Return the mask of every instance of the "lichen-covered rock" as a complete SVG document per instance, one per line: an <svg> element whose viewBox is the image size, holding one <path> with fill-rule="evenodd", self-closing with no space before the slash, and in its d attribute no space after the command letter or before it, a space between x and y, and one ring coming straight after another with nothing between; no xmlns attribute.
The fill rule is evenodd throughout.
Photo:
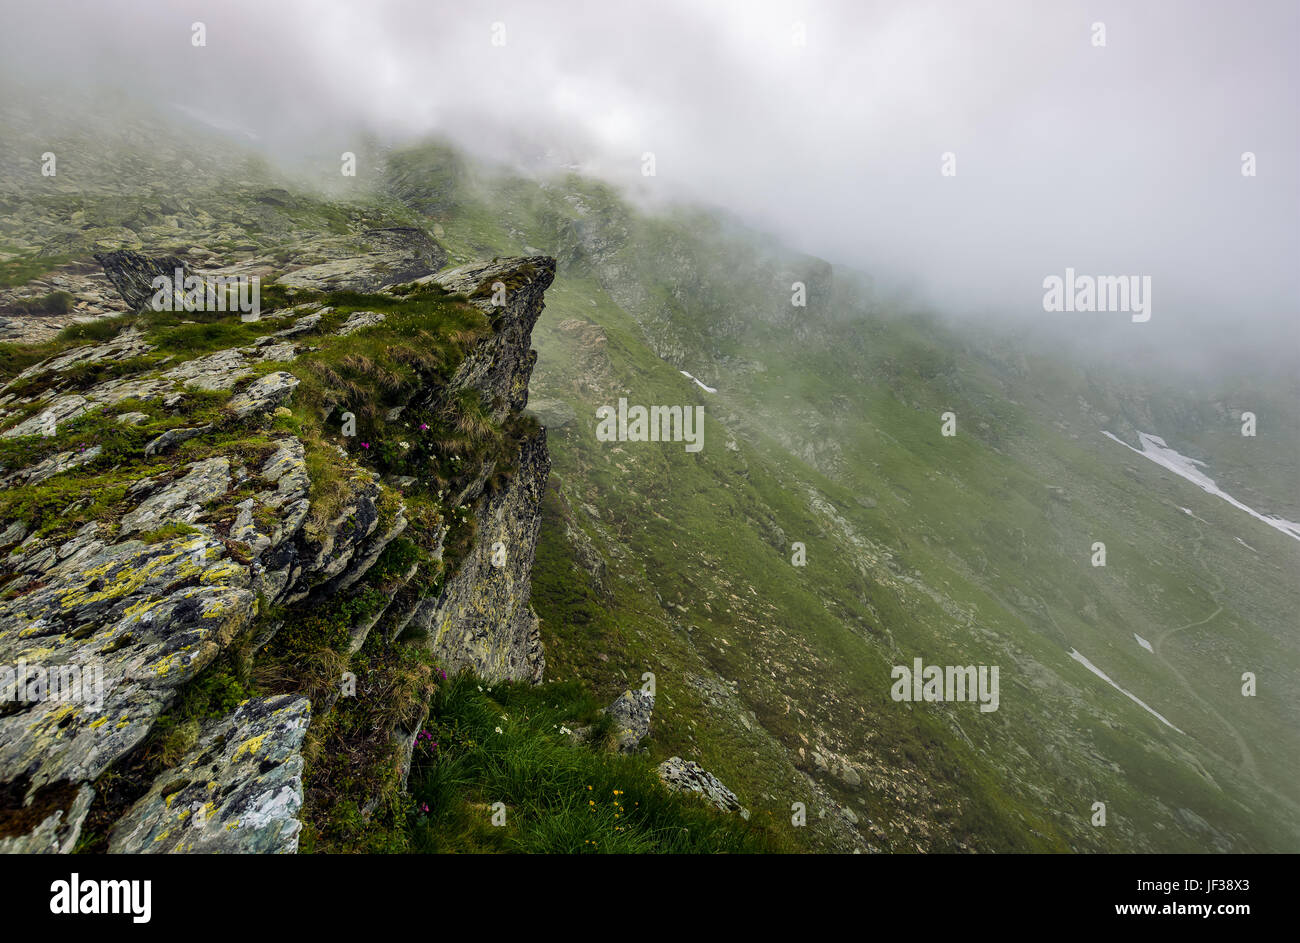
<svg viewBox="0 0 1300 943"><path fill-rule="evenodd" d="M32 398L19 399L12 392L0 397L0 425L19 407L39 403L40 410L0 434L4 437L51 435L68 421L89 412L130 399L173 401L188 388L209 391L231 390L252 374L259 363L294 361L298 352L293 343L279 342L266 345L227 349L180 363L162 373L121 377L105 381L79 393L60 393L48 388ZM231 399L230 408L240 417L269 410L286 401L300 381L283 370L256 379ZM90 347L82 358L69 361L64 354L31 367L24 375L32 377L73 368L81 363L117 358L137 341L128 336L125 348L120 337L106 344ZM5 388L7 392L17 384L18 378Z"/></svg>
<svg viewBox="0 0 1300 943"><path fill-rule="evenodd" d="M303 442L272 430L269 413L289 398L300 379L287 369L264 374L259 364L292 364L300 349L288 338L317 329L327 309L309 305L296 308L302 329L265 334L250 346L211 352L180 362L148 356L155 349L132 329L38 363L0 392L0 426L5 436L42 435L80 415L135 399L151 403L151 414L134 409L115 418L124 424L149 423L160 408L177 416L141 445L146 470L114 491L113 512L70 531L51 519L0 521L0 557L6 574L0 608L0 666L23 663L37 670L79 671L90 681L84 698L18 701L0 717L0 851L72 850L93 795L90 783L137 748L184 687L239 639L256 650L273 638L284 619L254 620L278 607L323 604L361 581L408 524L399 489L346 457L331 469L343 497L312 512L311 479ZM446 578L438 598L422 599L414 590L349 626L354 651L379 619L416 623L447 668L473 667L489 678L540 680L544 664L536 615L529 606L531 568L549 462L543 430L519 437L517 467L504 477L491 459L470 475L457 498L475 518L477 541ZM310 710L329 711L329 696L319 702L254 700L202 732L199 746L158 779L117 826L110 843L114 851L292 851L296 845L301 763L297 750ZM472 286L473 301L492 317L494 332L471 349L451 385L433 382L416 397L427 406L450 402L454 392L471 387L483 393L500 420L522 407L534 358L528 337L555 269L552 260L518 260L479 267L483 279L509 282L508 303L498 311ZM46 455L24 467L0 469L4 484L23 488L73 474L103 454L93 445ZM186 420L183 405L192 390L230 391L221 420ZM380 314L361 312L345 324L357 330L380 322ZM413 730L375 731L409 750ZM218 439L231 418L241 420L239 440ZM425 551L437 560L447 528L442 525ZM191 459L169 468L167 455L188 452ZM416 573L389 576L399 587Z"/></svg>
<svg viewBox="0 0 1300 943"><path fill-rule="evenodd" d="M649 734L655 700L654 695L638 690L627 690L609 706L605 711L614 723L614 732L618 747L621 752L633 752L638 748L642 740Z"/></svg>
<svg viewBox="0 0 1300 943"><path fill-rule="evenodd" d="M274 344L241 348L232 348L184 362L161 375L165 378L178 381L187 387L211 391L231 389L241 380L251 375L256 364L271 361L292 361L297 354L294 344L283 342Z"/></svg>
<svg viewBox="0 0 1300 943"><path fill-rule="evenodd" d="M61 567L62 577L17 599L0 601L0 665L26 665L30 672L53 668L76 669L81 686L74 697L28 701L21 710L0 718L0 782L27 779L30 794L48 783L88 781L141 740L179 687L194 677L253 617L255 599L247 569L225 558L221 543L201 535L190 535L147 545L131 541L105 548L73 567Z"/></svg>
<svg viewBox="0 0 1300 943"><path fill-rule="evenodd" d="M233 396L228 404L228 408L239 418L244 418L254 413L264 413L270 411L287 400L300 381L291 374L284 371L277 371L256 379L247 388Z"/></svg>
<svg viewBox="0 0 1300 943"><path fill-rule="evenodd" d="M531 571L541 518L540 502L551 467L544 431L522 442L518 470L505 489L491 496L477 512L479 540L437 596L425 601L414 613L412 623L426 635L427 643L449 672L469 667L486 679L540 681L545 666L537 616L530 606Z"/></svg>
<svg viewBox="0 0 1300 943"><path fill-rule="evenodd" d="M230 463L226 457L217 457L188 465L184 476L164 486L158 487L147 480L135 485L135 494L151 492L137 507L122 518L119 532L124 535L155 530L168 522L193 520L204 506L224 494L231 486Z"/></svg>
<svg viewBox="0 0 1300 943"><path fill-rule="evenodd" d="M296 568L301 577L295 581L285 596L286 604L300 601L348 570L358 552L367 546L369 538L380 524L382 489L371 473L357 471L351 482L352 491L333 518L322 526L307 526L300 531L295 542Z"/></svg>
<svg viewBox="0 0 1300 943"><path fill-rule="evenodd" d="M198 742L176 766L159 776L150 789L115 825L108 849L113 853L295 853L301 826L296 815L303 802L301 744L310 720L311 706L307 697L284 696L245 700L233 713L209 725L201 734Z"/></svg>
<svg viewBox="0 0 1300 943"><path fill-rule="evenodd" d="M659 765L656 769L660 778L673 791L697 793L723 812L739 811L744 819L749 817L748 810L743 808L738 798L714 776L694 761L686 761L675 755Z"/></svg>

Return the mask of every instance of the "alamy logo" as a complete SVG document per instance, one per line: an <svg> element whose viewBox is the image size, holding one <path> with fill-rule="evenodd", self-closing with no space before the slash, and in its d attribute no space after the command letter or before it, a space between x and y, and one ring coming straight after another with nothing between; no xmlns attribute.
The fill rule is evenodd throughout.
<svg viewBox="0 0 1300 943"><path fill-rule="evenodd" d="M150 305L153 311L219 312L238 311L244 321L258 321L260 313L260 279L256 276L217 276L204 278L194 275L185 276L184 271L177 267L173 276L159 275L152 280L151 287L155 292Z"/></svg>
<svg viewBox="0 0 1300 943"><path fill-rule="evenodd" d="M951 666L923 665L922 659L916 658L911 669L902 665L892 667L891 677L896 680L890 691L893 701L930 702L946 701L950 702L979 701L981 712L997 711L999 704L999 666Z"/></svg>
<svg viewBox="0 0 1300 943"><path fill-rule="evenodd" d="M53 882L50 887L51 892L50 911L55 914L131 914L134 923L141 924L150 922L151 916L151 880L93 880L81 881L78 873L74 872L68 881L61 880Z"/></svg>
<svg viewBox="0 0 1300 943"><path fill-rule="evenodd" d="M78 665L29 666L24 660L14 665L0 665L0 702L6 703L15 702L23 704L49 701L74 702L84 705L91 712L98 712L103 706L104 684L102 667L98 664Z"/></svg>
<svg viewBox="0 0 1300 943"><path fill-rule="evenodd" d="M1132 322L1150 321L1151 310L1152 276L1100 276L1076 275L1074 268L1067 268L1064 279L1055 275L1047 276L1042 283L1044 289L1043 310L1049 312L1132 312Z"/></svg>
<svg viewBox="0 0 1300 943"><path fill-rule="evenodd" d="M628 406L626 398L619 398L617 410L610 405L602 405L596 411L597 424L596 437L598 441L657 442L684 442L686 452L699 452L703 446L704 406Z"/></svg>

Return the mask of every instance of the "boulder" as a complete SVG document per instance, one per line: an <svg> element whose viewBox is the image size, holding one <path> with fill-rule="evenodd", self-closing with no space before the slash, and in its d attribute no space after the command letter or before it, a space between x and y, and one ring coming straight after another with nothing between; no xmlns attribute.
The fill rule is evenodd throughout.
<svg viewBox="0 0 1300 943"><path fill-rule="evenodd" d="M748 819L750 814L741 804L737 796L726 787L716 777L694 761L686 761L676 755L658 765L657 771L660 778L671 791L696 793L723 812L739 811L743 818Z"/></svg>
<svg viewBox="0 0 1300 943"><path fill-rule="evenodd" d="M156 292L152 285L153 279L161 275L174 280L177 269L181 270L183 279L190 274L186 263L178 257L169 255L150 258L129 249L94 254L94 259L103 266L105 275L132 312L147 307Z"/></svg>
<svg viewBox="0 0 1300 943"><path fill-rule="evenodd" d="M633 752L638 748L641 742L649 733L655 700L654 695L638 690L627 690L604 711L614 722L614 732L617 740L618 748L621 752Z"/></svg>

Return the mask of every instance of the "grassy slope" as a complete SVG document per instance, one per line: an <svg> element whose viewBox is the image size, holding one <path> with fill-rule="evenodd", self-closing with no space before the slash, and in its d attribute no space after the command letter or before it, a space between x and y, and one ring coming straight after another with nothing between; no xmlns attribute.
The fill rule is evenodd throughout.
<svg viewBox="0 0 1300 943"><path fill-rule="evenodd" d="M1295 744L1294 708L1278 694L1295 686L1297 657L1283 613L1296 611L1294 543L1110 442L1073 405L1065 365L1046 359L1020 378L944 327L917 319L870 315L842 328L823 325L806 338L773 320L729 334L726 324L768 287L720 279L728 261L745 272L746 258L669 223L627 227L628 208L600 206L594 213L634 232L616 261L637 290L619 289L640 317L615 304L577 252L557 281L536 336L541 353L535 391L570 402L579 421L552 435L558 496L550 503L535 587L554 674L613 689L654 670L662 693L654 750L698 757L753 804L779 815L800 792L798 747L822 743L861 762L876 774L860 793L832 787L832 793L876 826L880 847L1074 848L1081 850L1276 850L1296 847L1294 749L1263 749L1260 744ZM571 250L564 218L575 202L609 197L575 181L547 191L518 180L479 200L464 191L438 218L454 251ZM1002 665L1002 707L991 715L960 705L913 708L888 700L888 665L920 656L928 663ZM593 408L622 394L640 403L705 403L710 416L704 453L689 456L677 446L596 443ZM584 589L568 543L555 534L566 525L586 529L611 564L613 602ZM1178 735L1067 657L1073 647L1187 732ZM685 335L686 365L722 390L710 398L646 347L647 331L658 348ZM1262 666L1273 674L1272 689L1251 700L1239 696L1239 672ZM735 683L735 697L712 706L693 681L704 675ZM592 364L588 331L561 328L567 318L597 324L606 339L602 363ZM831 440L835 445L821 472L790 453ZM960 416L957 438L939 436L939 414L950 408ZM1091 542L1104 539L1111 557L1105 570L1088 565ZM789 541L807 542L809 567L789 566ZM1109 804L1109 828L1087 825L1096 799ZM1137 647L1133 631L1157 643L1157 657Z"/></svg>

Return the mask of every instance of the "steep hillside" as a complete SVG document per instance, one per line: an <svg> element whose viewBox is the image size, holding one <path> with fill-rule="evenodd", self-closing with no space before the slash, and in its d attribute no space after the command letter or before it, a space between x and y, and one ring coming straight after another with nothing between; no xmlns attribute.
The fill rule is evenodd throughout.
<svg viewBox="0 0 1300 943"><path fill-rule="evenodd" d="M19 133L0 149L0 477L0 665L103 670L102 705L13 695L0 713L0 848L11 851L1294 851L1300 844L1295 644L1297 427L1291 379L1261 375L1160 382L1140 366L1064 358L1046 340L947 323L881 298L869 277L797 253L704 209L642 210L604 184L574 175L532 178L485 166L439 143L371 155L356 182L291 180L222 140L204 148L145 118L97 147L94 123L68 129L59 177L41 178ZM152 309L150 277L179 267L203 279L261 279L261 313ZM915 663L998 668L997 702L896 701L892 671ZM640 442L614 421L639 407L676 407L676 435ZM1240 436L1243 409L1262 416L1259 437ZM146 128L158 159L131 145ZM1242 696L1243 672L1259 676L1255 696Z"/></svg>
<svg viewBox="0 0 1300 943"><path fill-rule="evenodd" d="M1013 338L976 334L881 305L864 279L773 247L697 212L647 218L604 186L573 177L536 181L460 170L440 179L441 203L398 188L397 194L443 229L451 254L540 248L561 262L547 317L539 325L535 408L552 432L556 468L543 531L536 596L554 672L602 686L611 663L629 680L654 671L661 693L654 749L696 756L777 818L800 800L826 815L809 837L817 847L1133 850L1288 850L1297 847L1296 709L1282 693L1297 681L1295 540L1123 447L1146 431L1207 462L1224 489L1263 514L1295 520L1296 418L1276 377L1194 378L1181 387L1104 364L1071 361ZM890 666L925 664L1000 665L1004 693L995 713L966 704L905 704L890 699ZM694 454L677 443L599 441L597 409L627 403L704 406L704 449ZM1243 403L1270 417L1269 433L1253 439L1238 434ZM399 167L446 159L443 149L396 155ZM1243 672L1271 678L1253 697L1242 696ZM791 305L794 281L806 285L807 307ZM1107 804L1107 826L1093 826L1094 802ZM1107 544L1106 567L1093 566L1095 542ZM807 566L792 565L797 540L806 546ZM941 434L947 412L953 412L957 435Z"/></svg>

